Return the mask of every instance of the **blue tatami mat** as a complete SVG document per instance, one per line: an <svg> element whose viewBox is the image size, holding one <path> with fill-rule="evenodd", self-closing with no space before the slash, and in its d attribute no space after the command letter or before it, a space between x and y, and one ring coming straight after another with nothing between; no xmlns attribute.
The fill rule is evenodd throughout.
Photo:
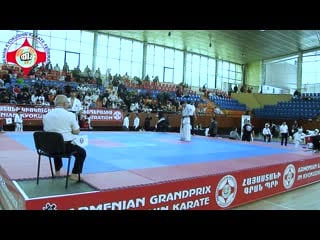
<svg viewBox="0 0 320 240"><path fill-rule="evenodd" d="M193 136L191 142L188 143L180 141L179 133L136 132L82 132L81 135L88 135L89 145L85 147L87 153L87 157L84 166L83 173L92 173L118 171L134 169L149 168L206 162L211 161L220 161L228 159L263 156L273 154L285 153L295 151L291 148L279 148L279 143L276 145L272 143L265 146L261 146L239 141L230 141L220 138L216 138ZM5 133L13 139L34 151L33 132L24 132L22 133L10 132Z"/></svg>

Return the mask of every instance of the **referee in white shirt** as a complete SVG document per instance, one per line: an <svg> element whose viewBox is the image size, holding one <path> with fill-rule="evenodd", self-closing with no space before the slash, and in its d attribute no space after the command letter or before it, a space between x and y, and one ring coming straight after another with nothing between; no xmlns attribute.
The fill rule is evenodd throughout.
<svg viewBox="0 0 320 240"><path fill-rule="evenodd" d="M70 178L72 180L78 180L78 174L82 173L83 166L86 156L86 150L80 146L76 145L72 142L75 138L75 135L78 135L80 132L80 127L73 113L67 110L69 106L69 101L65 95L57 95L55 99L55 108L46 114L43 118L43 130L51 132L57 132L62 134L65 142L66 152L74 152L75 160L74 164ZM62 167L62 158L54 158L54 162L55 166L56 176L60 176L60 170Z"/></svg>

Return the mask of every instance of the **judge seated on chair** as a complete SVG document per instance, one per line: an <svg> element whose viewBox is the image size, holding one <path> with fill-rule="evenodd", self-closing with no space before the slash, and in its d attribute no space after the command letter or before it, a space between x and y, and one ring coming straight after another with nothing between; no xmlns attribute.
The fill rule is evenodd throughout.
<svg viewBox="0 0 320 240"><path fill-rule="evenodd" d="M70 178L72 180L77 180L80 173L82 173L83 166L86 156L86 150L83 148L73 143L73 141L80 132L80 127L78 121L73 114L68 109L70 105L70 101L68 99L65 95L57 95L55 99L55 108L46 114L43 118L43 127L44 131L51 132L57 132L62 134L64 139L66 152L73 152L75 157L75 161ZM54 160L56 175L59 176L60 174L60 170L62 167L62 158L54 158Z"/></svg>

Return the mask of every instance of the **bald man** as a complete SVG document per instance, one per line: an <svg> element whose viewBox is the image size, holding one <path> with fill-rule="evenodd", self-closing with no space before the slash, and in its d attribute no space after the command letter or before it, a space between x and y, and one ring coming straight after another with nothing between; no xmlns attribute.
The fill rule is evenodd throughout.
<svg viewBox="0 0 320 240"><path fill-rule="evenodd" d="M68 111L69 106L69 102L67 96L63 95L57 95L54 101L55 104L55 108L46 114L43 118L43 130L51 132L57 132L62 134L65 142L66 152L75 152L75 161L70 178L72 180L78 180L78 174L82 173L83 165L84 161L86 157L86 150L79 146L74 144L73 141L75 139L75 135L78 135L80 132L80 127L74 113ZM60 170L62 167L62 158L55 158L54 160L56 176L60 176Z"/></svg>

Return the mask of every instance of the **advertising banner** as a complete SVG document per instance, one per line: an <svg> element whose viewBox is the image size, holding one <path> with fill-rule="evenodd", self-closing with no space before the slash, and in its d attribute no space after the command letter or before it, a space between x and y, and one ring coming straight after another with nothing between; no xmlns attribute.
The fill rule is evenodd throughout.
<svg viewBox="0 0 320 240"><path fill-rule="evenodd" d="M6 118L4 119L14 118L14 117L18 110L22 110L22 116L24 120L42 120L44 114L45 114L53 109L53 107L46 106L24 105L1 104L0 105L0 118ZM115 109L93 108L92 109L84 110L82 114L90 114L91 121L103 121L122 122L123 118L123 114L122 110Z"/></svg>
<svg viewBox="0 0 320 240"><path fill-rule="evenodd" d="M26 209L61 210L165 210L219 210L228 209L278 194L315 182L320 181L320 159L316 158L307 160L252 169L246 169L227 173L163 183L144 186L130 187L124 189L108 190L99 192L91 192L75 195L48 197L50 198L29 199L26 203Z"/></svg>

